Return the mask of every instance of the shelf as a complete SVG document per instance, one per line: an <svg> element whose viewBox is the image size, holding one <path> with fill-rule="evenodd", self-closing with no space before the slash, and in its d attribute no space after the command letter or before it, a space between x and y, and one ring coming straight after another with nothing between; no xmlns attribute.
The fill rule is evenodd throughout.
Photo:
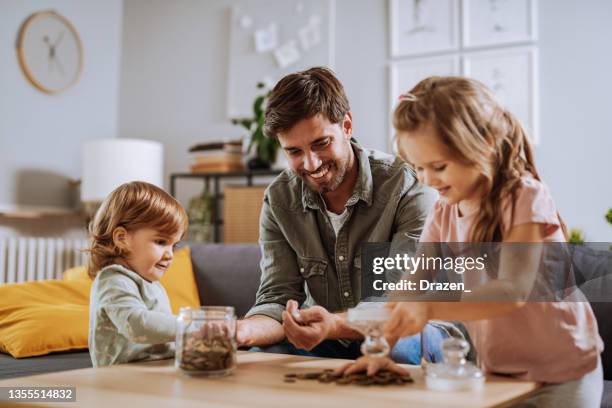
<svg viewBox="0 0 612 408"><path fill-rule="evenodd" d="M171 178L217 178L240 177L245 177L268 176L274 176L279 174L284 170L263 170L241 171L228 172L194 173L175 173L171 174Z"/></svg>
<svg viewBox="0 0 612 408"><path fill-rule="evenodd" d="M212 223L214 227L213 232L213 236L214 242L220 242L220 228L224 223L220 215L221 209L219 203L224 197L222 190L221 180L228 178L246 178L246 186L250 187L253 186L253 179L258 177L275 176L281 174L284 170L271 169L267 170L258 170L244 171L222 172L200 173L172 173L170 176L170 194L176 198L176 185L178 180L183 179L198 179L204 181L207 189L210 189L213 199L213 206ZM211 188L210 183L211 180L213 184Z"/></svg>
<svg viewBox="0 0 612 408"><path fill-rule="evenodd" d="M53 218L66 217L85 217L80 211L69 208L45 206L15 205L13 206L0 206L0 217L14 219L37 219L55 217Z"/></svg>

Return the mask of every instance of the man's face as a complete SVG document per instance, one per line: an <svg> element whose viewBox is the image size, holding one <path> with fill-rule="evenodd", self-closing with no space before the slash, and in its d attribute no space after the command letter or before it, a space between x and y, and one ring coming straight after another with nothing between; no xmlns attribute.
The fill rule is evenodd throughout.
<svg viewBox="0 0 612 408"><path fill-rule="evenodd" d="M289 130L285 132L278 133L278 139L287 157L292 170L313 190L320 193L330 192L336 190L344 180L350 164L353 153L350 143L352 131L352 121L351 114L347 112L341 124L332 124L323 114L318 114L308 119L303 119Z"/></svg>

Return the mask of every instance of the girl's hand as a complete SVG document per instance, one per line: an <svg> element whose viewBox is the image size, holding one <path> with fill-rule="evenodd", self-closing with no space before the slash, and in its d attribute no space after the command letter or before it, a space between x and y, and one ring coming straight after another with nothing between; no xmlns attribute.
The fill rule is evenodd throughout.
<svg viewBox="0 0 612 408"><path fill-rule="evenodd" d="M391 315L384 328L385 337L389 339L395 339L416 334L422 331L427 322L431 317L431 304L427 302L391 302L386 304L386 307L391 310Z"/></svg>
<svg viewBox="0 0 612 408"><path fill-rule="evenodd" d="M335 370L335 374L340 374L345 376L363 371L367 371L367 376L372 376L381 370L385 369L401 375L409 375L408 371L394 363L392 360L386 357L370 357L362 356L354 362L345 365Z"/></svg>

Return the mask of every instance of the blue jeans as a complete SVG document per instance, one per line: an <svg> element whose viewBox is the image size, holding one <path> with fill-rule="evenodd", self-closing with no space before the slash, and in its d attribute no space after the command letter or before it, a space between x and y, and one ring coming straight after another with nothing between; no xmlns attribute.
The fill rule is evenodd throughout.
<svg viewBox="0 0 612 408"><path fill-rule="evenodd" d="M254 347L249 350L253 351L275 353L328 358L355 359L361 356L360 346L362 341L351 341L346 345L336 340L325 340L310 351L299 349L288 342L284 342L264 347ZM400 363L418 365L421 359L421 343L420 334L401 338L396 344L391 352L390 356L395 362ZM434 362L442 361L442 354L441 343L447 336L445 332L429 324L425 326L427 344L425 348L428 353L428 360Z"/></svg>

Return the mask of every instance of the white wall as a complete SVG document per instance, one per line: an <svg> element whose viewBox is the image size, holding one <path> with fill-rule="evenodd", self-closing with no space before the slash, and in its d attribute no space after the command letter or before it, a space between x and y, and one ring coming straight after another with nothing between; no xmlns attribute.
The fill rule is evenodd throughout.
<svg viewBox="0 0 612 408"><path fill-rule="evenodd" d="M3 170L0 174L0 204L37 204L62 205L67 204L67 198L53 190L55 185L36 184L36 178L27 180L29 189L39 191L22 191L20 174L37 171L53 174L59 177L79 178L80 169L79 152L81 142L90 138L115 137L117 133L117 111L122 4L121 0L99 2L65 1L37 1L3 0L0 4L0 58L3 62L0 74L0 110L2 117L0 121L0 160ZM14 46L20 25L30 13L49 8L55 9L69 19L75 26L81 37L84 48L84 69L80 80L72 89L57 95L48 95L36 90L26 79L19 68Z"/></svg>
<svg viewBox="0 0 612 408"><path fill-rule="evenodd" d="M551 188L562 216L569 226L583 229L589 241L612 241L612 227L606 223L604 216L608 208L612 208L612 48L610 42L612 35L612 2L605 0L540 0L539 16L540 114L541 138L543 143L535 149L537 164L543 178Z"/></svg>
<svg viewBox="0 0 612 408"><path fill-rule="evenodd" d="M80 178L80 144L87 139L117 136L120 56L123 5L122 0L91 1L69 0L2 0L0 4L0 94L0 206L25 204L34 205L70 206L72 199L67 180ZM66 92L56 95L47 95L34 88L21 72L15 50L16 38L21 24L32 12L53 8L71 21L80 35L84 49L84 68L79 82ZM6 225L42 233L40 226L25 225L21 223L3 222L4 228L0 225L0 233L8 233Z"/></svg>
<svg viewBox="0 0 612 408"><path fill-rule="evenodd" d="M188 170L187 148L195 142L241 135L240 130L230 125L225 117L229 32L229 5L242 1L220 0L197 1L125 0L119 130L120 137L144 137L164 142L166 150L166 173ZM612 72L612 55L608 41L612 36L612 2L604 0L540 0L539 17L541 146L537 147L537 162L544 179L550 186L563 216L569 225L583 228L590 240L612 241L612 231L602 216L612 204L612 191L609 180L612 124L609 99L612 83L605 73ZM387 66L389 51L387 0L336 0L335 69L348 94L354 115L357 138L367 147L386 149L385 135L389 135L388 88Z"/></svg>

